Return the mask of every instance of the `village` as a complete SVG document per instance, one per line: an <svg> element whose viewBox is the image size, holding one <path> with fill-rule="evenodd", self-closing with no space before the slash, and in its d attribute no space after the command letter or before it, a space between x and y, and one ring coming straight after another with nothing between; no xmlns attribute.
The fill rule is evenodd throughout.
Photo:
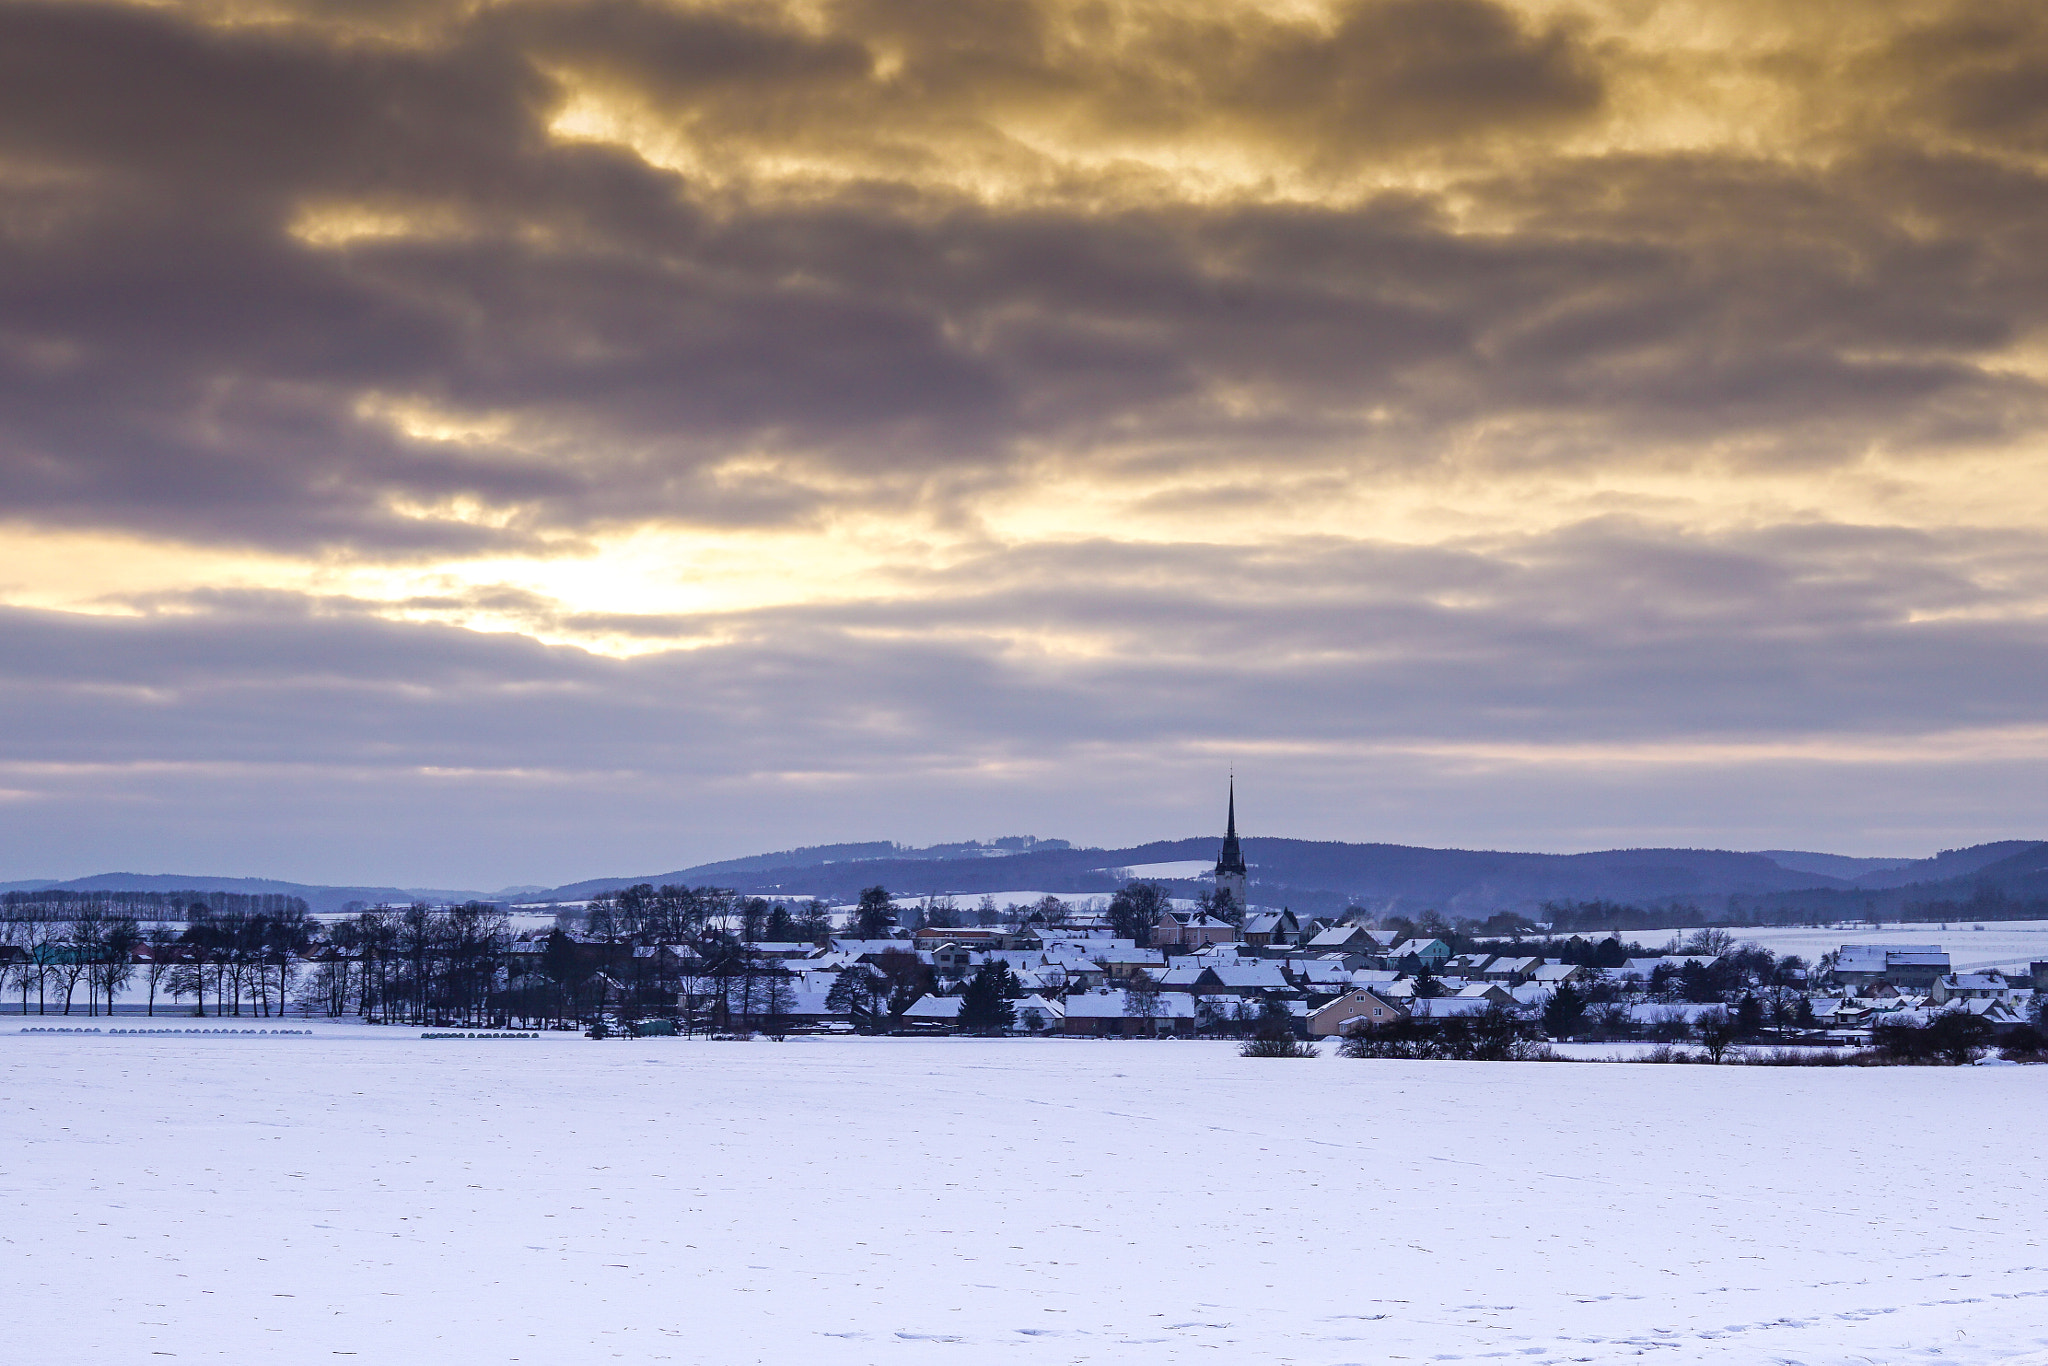
<svg viewBox="0 0 2048 1366"><path fill-rule="evenodd" d="M878 885L837 914L814 903L801 923L783 906L742 908L743 926L785 926L779 943L749 938L708 955L689 945L619 946L619 904L588 909L580 937L560 927L521 938L509 958L523 983L560 982L565 954L616 990L623 1030L924 1032L1146 1038L1282 1036L1302 1041L1390 1032L1415 1023L1481 1016L1497 1029L1558 1040L1705 1042L1716 1056L1730 1043L1868 1044L1886 1024L1926 1030L1942 1015L1964 1018L1960 1037L2039 1050L2040 1003L2048 998L2048 962L2031 962L2026 976L1956 971L1939 944L1846 944L1812 964L1706 928L1655 951L1619 936L1550 938L1537 923L1508 912L1481 921L1372 916L1360 907L1341 917L1309 917L1255 904L1235 818L1234 783L1211 888L1190 903L1141 880L1076 907L1055 896L998 908L991 896L967 913L946 896L903 903ZM660 891L635 887L624 915L643 924ZM822 927L806 942L799 924ZM824 931L844 924L860 936Z"/></svg>
<svg viewBox="0 0 2048 1366"><path fill-rule="evenodd" d="M1414 920L1355 907L1339 917L1310 917L1255 904L1235 824L1234 794L1211 886L1191 900L1135 878L1110 895L1069 900L1050 894L963 907L951 896L900 897L870 886L854 905L774 901L710 887L633 885L567 906L512 908L485 903L369 907L321 921L292 899L212 897L142 922L116 905L10 898L0 919L0 986L21 1013L353 1018L369 1024L581 1030L595 1037L978 1034L982 1036L1349 1041L1479 1028L1532 1041L1703 1045L1716 1061L1732 1045L1868 1046L1887 1029L1949 1037L1951 1061L1996 1044L2030 1059L2043 1051L2041 1005L2048 1000L2048 961L1958 968L1939 942L1844 943L1809 962L1708 926L1651 949L1617 932L1563 936L1515 912L1451 920L1432 910Z"/></svg>
<svg viewBox="0 0 2048 1366"><path fill-rule="evenodd" d="M882 939L827 936L816 943L749 942L740 966L682 945L609 945L560 930L537 932L511 944L509 980L542 994L549 953L578 955L609 996L598 1009L614 1027L632 1032L753 1032L994 1033L1141 1038L1243 1037L1282 1011L1300 1039L1343 1037L1401 1021L1506 1012L1558 1039L1687 1041L1724 1015L1743 1039L1857 1045L1884 1023L1926 1024L1943 1012L1981 1019L1993 1040L2034 1025L2048 990L2048 961L2031 963L2028 975L1955 971L1939 944L1849 945L1812 966L1707 931L1659 953L1613 939L1468 944L1471 938L1299 920L1288 911L1254 911L1236 923L1198 909L1165 911L1146 945L1115 934L1101 913L1059 913L1005 927L931 926ZM976 1017L975 982L998 981L1003 1004Z"/></svg>

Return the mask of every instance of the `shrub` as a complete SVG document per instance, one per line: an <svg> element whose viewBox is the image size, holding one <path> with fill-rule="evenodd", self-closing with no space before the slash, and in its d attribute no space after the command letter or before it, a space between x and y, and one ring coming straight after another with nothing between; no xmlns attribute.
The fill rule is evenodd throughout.
<svg viewBox="0 0 2048 1366"><path fill-rule="evenodd" d="M1550 1060L1557 1056L1548 1048L1533 1041L1529 1024L1497 1004L1478 1016L1412 1017L1364 1030L1348 1038L1342 1047L1343 1056L1358 1058L1515 1061Z"/></svg>
<svg viewBox="0 0 2048 1366"><path fill-rule="evenodd" d="M1313 1058L1319 1056L1319 1051L1314 1044L1292 1038L1266 1038L1254 1037L1244 1041L1240 1049L1240 1056L1256 1058Z"/></svg>
<svg viewBox="0 0 2048 1366"><path fill-rule="evenodd" d="M1284 1003L1269 999L1263 1004L1253 1031L1240 1050L1241 1056L1286 1058L1315 1057L1319 1053L1314 1045L1301 1041L1297 1034L1293 1016Z"/></svg>
<svg viewBox="0 0 2048 1366"><path fill-rule="evenodd" d="M2000 1054L2009 1061L2031 1061L2040 1060L2043 1054L2048 1052L2048 1036L2033 1025L2020 1025L2006 1034Z"/></svg>
<svg viewBox="0 0 2048 1366"><path fill-rule="evenodd" d="M1879 1024L1873 1029L1873 1040L1879 1053L1890 1061L1915 1064L1938 1064L1963 1065L1975 1061L1991 1037L1991 1027L1980 1017L1959 1011L1939 1013L1925 1025L1898 1022Z"/></svg>

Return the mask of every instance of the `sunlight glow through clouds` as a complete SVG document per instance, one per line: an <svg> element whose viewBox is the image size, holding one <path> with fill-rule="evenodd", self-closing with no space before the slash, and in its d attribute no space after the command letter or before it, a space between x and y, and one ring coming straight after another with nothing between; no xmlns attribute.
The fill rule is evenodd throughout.
<svg viewBox="0 0 2048 1366"><path fill-rule="evenodd" d="M978 800L1007 829L1001 783L1064 789L1052 812L1128 810L1121 771L1156 754L1155 785L1257 763L1274 825L1368 811L1465 841L1610 827L1751 829L1748 799L1713 764L1811 766L1811 829L1925 831L2048 819L2048 797L2005 760L2040 753L2048 638L2048 16L2021 1L1317 0L1313 3L523 0L0 7L0 619L12 762L237 762L313 791L378 768L487 807L495 772L627 772L650 850L689 821L750 820L732 851L840 837L918 838ZM907 779L884 831L822 799L807 826L767 833L771 774ZM1582 820L1559 793L1602 764L1628 770L1641 793ZM78 801L126 799L135 779L78 777ZM492 818L548 834L563 814L540 804ZM1439 817L1401 815L1415 794L1454 793ZM1866 776L1889 762L1925 777L1891 789Z"/></svg>

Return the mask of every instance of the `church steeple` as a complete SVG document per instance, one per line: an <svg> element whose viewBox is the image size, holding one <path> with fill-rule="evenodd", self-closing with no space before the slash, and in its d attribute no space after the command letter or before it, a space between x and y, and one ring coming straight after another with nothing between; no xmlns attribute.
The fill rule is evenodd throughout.
<svg viewBox="0 0 2048 1366"><path fill-rule="evenodd" d="M1216 865L1217 888L1222 890L1228 887L1237 897L1241 906L1248 869L1242 855L1235 820L1233 775L1230 782L1228 804L1227 831ZM1234 883L1225 880L1235 878Z"/></svg>

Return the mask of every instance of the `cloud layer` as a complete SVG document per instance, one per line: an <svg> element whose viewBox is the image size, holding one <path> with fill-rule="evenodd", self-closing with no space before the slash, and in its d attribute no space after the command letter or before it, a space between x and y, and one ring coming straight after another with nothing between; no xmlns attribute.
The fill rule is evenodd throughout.
<svg viewBox="0 0 2048 1366"><path fill-rule="evenodd" d="M1289 7L882 1L817 5L564 2L0 6L0 501L19 551L0 571L11 796L24 875L209 847L262 872L488 880L491 851L559 837L520 879L593 873L580 841L655 864L819 838L987 834L1024 823L1080 839L1170 834L1215 767L1265 765L1290 832L1467 843L1799 842L1914 852L1972 834L2038 833L2043 794L1999 765L2041 729L2048 289L2048 23L2021 4L1619 6L1401 0ZM462 854L378 852L408 838L341 795L369 784L409 830L455 791ZM1763 774L1805 797L1771 836L1745 796ZM143 772L193 794L176 820L128 809ZM250 787L291 787L299 823L268 829ZM1585 786L1593 772L1631 775L1618 805ZM639 827L589 790L630 793ZM128 813L85 833L91 802ZM850 817L845 792L888 793Z"/></svg>

